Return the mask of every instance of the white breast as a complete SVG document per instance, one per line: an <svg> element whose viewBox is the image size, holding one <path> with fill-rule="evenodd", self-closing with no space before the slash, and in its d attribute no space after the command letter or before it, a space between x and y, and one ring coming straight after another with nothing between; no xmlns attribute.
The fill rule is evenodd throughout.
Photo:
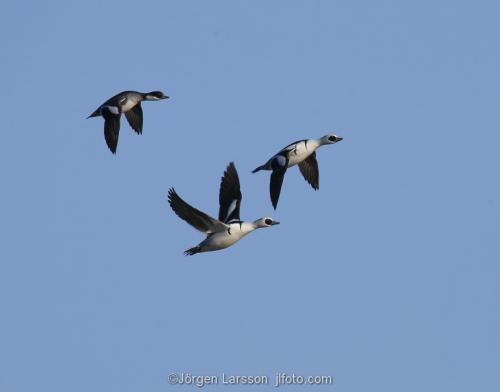
<svg viewBox="0 0 500 392"><path fill-rule="evenodd" d="M226 248L232 245L236 242L240 240L241 238L255 229L251 223L245 222L240 223L231 223L229 226L229 231L218 232L213 234L205 240L200 244L207 250L216 250Z"/></svg>
<svg viewBox="0 0 500 392"><path fill-rule="evenodd" d="M297 143L294 148L290 150L289 155L288 154L289 159L288 168L301 162L311 155L318 147L318 143L314 140L308 140L307 143L304 141Z"/></svg>
<svg viewBox="0 0 500 392"><path fill-rule="evenodd" d="M126 112L130 110L135 106L136 106L139 101L138 99L135 99L135 97L129 97L123 105L121 106L122 112Z"/></svg>

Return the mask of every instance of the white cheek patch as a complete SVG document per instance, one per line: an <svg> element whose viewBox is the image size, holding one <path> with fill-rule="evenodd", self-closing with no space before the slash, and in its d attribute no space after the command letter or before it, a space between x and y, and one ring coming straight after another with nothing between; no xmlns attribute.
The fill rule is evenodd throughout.
<svg viewBox="0 0 500 392"><path fill-rule="evenodd" d="M274 160L278 163L279 166L284 167L286 164L286 158L284 156L280 155L277 155Z"/></svg>
<svg viewBox="0 0 500 392"><path fill-rule="evenodd" d="M110 112L115 115L118 115L119 114L119 110L118 107L114 106L104 106L104 108L106 108Z"/></svg>

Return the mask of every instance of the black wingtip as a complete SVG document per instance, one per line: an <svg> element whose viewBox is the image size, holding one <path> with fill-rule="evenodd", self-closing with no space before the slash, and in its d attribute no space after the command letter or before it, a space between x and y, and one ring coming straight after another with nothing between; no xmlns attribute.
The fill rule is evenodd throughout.
<svg viewBox="0 0 500 392"><path fill-rule="evenodd" d="M224 172L223 177L224 177L233 173L236 173L237 176L237 171L235 165L233 161L231 161L227 166Z"/></svg>
<svg viewBox="0 0 500 392"><path fill-rule="evenodd" d="M172 199L175 197L177 197L177 194L174 188L175 187L170 187L167 194L167 198L170 205L171 205L173 201Z"/></svg>
<svg viewBox="0 0 500 392"><path fill-rule="evenodd" d="M271 202L274 210L276 210L279 199L279 195L278 198L273 197L273 195L271 195Z"/></svg>
<svg viewBox="0 0 500 392"><path fill-rule="evenodd" d="M237 170L235 166L234 162L231 161L227 166L221 178L221 187L227 177L232 177L239 190L239 178Z"/></svg>

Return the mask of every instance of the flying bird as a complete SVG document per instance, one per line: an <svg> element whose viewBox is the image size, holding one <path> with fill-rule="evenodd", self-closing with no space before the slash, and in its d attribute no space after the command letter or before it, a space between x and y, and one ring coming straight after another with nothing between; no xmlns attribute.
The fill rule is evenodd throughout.
<svg viewBox="0 0 500 392"><path fill-rule="evenodd" d="M101 116L105 119L104 128L104 133L107 146L114 155L116 152L120 127L120 117L123 112L127 120L132 129L138 134L142 134L143 126L143 113L141 105L141 101L154 101L170 98L160 91L153 91L148 93L144 93L133 91L124 91L108 99L91 114L86 118Z"/></svg>
<svg viewBox="0 0 500 392"><path fill-rule="evenodd" d="M288 167L298 164L300 171L305 179L315 190L319 190L319 173L318 164L316 158L316 150L323 145L334 144L344 139L334 134L328 134L318 139L306 139L297 141L286 146L264 164L253 170L252 174L262 170L268 170L272 171L270 179L270 195L273 207L276 209L278 202L285 173Z"/></svg>
<svg viewBox="0 0 500 392"><path fill-rule="evenodd" d="M240 184L237 171L232 161L227 167L221 180L219 196L219 215L217 220L186 203L176 192L172 187L168 192L168 201L173 211L182 219L201 232L206 233L207 237L197 245L185 251L185 255L193 255L201 252L214 251L226 248L234 244L246 235L259 228L266 228L280 223L271 218L266 217L253 221L240 221L240 208L242 196L240 189Z"/></svg>

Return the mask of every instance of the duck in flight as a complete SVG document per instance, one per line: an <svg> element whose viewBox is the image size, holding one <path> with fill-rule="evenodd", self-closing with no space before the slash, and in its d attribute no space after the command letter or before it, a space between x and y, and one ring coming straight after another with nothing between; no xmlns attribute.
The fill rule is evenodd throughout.
<svg viewBox="0 0 500 392"><path fill-rule="evenodd" d="M141 105L141 101L154 101L170 98L159 91L154 91L147 93L143 93L135 91L124 91L108 99L91 114L86 118L101 116L105 119L104 128L104 133L107 146L114 155L116 152L120 127L120 117L123 112L127 120L132 129L138 134L142 134L143 126L143 113Z"/></svg>
<svg viewBox="0 0 500 392"><path fill-rule="evenodd" d="M285 147L272 157L263 165L256 168L252 173L255 173L261 170L268 170L272 171L270 181L270 195L273 207L276 209L278 202L285 173L288 167L298 164L300 171L305 179L315 190L319 190L319 173L318 164L316 158L316 150L323 145L334 144L344 139L334 134L328 134L318 139L308 139L302 140L292 143Z"/></svg>
<svg viewBox="0 0 500 392"><path fill-rule="evenodd" d="M185 255L193 255L201 252L214 251L226 248L232 245L248 234L257 229L268 227L279 224L279 222L267 217L256 220L252 222L240 220L240 207L242 196L240 189L239 177L233 161L227 167L221 180L219 196L219 218L215 219L185 202L176 192L174 188L171 188L168 193L168 201L173 211L182 219L201 232L206 233L207 237L197 245L185 251Z"/></svg>

